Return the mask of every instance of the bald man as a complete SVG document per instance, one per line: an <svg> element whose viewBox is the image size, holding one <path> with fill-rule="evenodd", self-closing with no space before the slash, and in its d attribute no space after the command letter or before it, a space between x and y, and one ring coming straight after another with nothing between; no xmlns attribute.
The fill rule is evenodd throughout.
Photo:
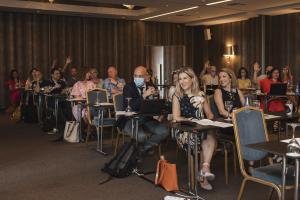
<svg viewBox="0 0 300 200"><path fill-rule="evenodd" d="M148 98L155 93L155 89L152 85L147 87L145 80L147 73L147 69L143 66L139 66L135 68L133 78L133 82L126 84L123 90L124 102L124 108L127 107L127 97L131 97L130 104L132 110L138 112L140 109L141 103L143 100ZM138 141L144 144L140 150L142 154L152 149L153 146L158 144L167 137L168 133L168 127L151 117L140 117L139 120L138 137ZM131 135L131 120L126 120L123 131L129 134L127 135ZM151 137L149 138L146 137L146 133L151 134Z"/></svg>

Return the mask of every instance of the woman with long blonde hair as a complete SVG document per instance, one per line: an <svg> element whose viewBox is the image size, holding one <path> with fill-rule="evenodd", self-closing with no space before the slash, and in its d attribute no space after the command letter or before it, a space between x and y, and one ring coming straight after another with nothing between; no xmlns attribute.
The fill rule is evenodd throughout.
<svg viewBox="0 0 300 200"><path fill-rule="evenodd" d="M176 84L176 91L173 97L172 105L173 121L182 121L194 118L204 117L204 115L209 119L213 119L213 113L211 112L209 104L205 96L204 92L199 89L199 84L198 79L192 69L188 67L184 67L178 70L178 80ZM210 164L216 144L216 140L214 134L211 132L207 132L207 137L201 143L201 150L202 163L198 179L201 187L207 190L212 190L212 187L208 180L213 180L215 176L211 173L210 168ZM176 134L178 145L182 147L185 150L187 150L188 142L188 134L185 132L180 132ZM192 148L195 143L195 137L191 142Z"/></svg>

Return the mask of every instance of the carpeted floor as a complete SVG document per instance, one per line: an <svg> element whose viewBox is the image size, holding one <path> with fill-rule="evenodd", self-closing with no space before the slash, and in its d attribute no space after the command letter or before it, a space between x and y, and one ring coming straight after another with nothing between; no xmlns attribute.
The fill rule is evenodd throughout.
<svg viewBox="0 0 300 200"><path fill-rule="evenodd" d="M4 114L0 114L0 200L119 200L123 199L134 200L160 200L165 196L170 194L138 177L133 175L127 178L121 179L115 179L103 185L98 185L99 181L106 179L107 175L102 173L100 169L112 156L105 157L96 153L93 149L95 142L91 142L88 148L83 144L72 144L52 142L55 136L49 135L41 131L39 125L35 124L14 123L8 120ZM217 154L214 158L213 167L212 171L216 173L216 178L212 183L214 190L209 192L200 190L200 196L210 200L236 199L242 178L240 174L234 176L232 170L232 165L230 165L230 175L229 184L225 185L224 181L223 164L223 155ZM175 144L169 143L165 150L167 159L177 163L180 186L185 187L186 183L186 158L184 153L180 152L176 158ZM244 194L244 199L254 199L258 200L267 198L268 188L258 184L253 183L249 183ZM147 157L141 167L144 171L150 171L155 170L157 155L151 157ZM105 148L111 155L113 150L110 139L105 139ZM150 174L148 178L154 178Z"/></svg>

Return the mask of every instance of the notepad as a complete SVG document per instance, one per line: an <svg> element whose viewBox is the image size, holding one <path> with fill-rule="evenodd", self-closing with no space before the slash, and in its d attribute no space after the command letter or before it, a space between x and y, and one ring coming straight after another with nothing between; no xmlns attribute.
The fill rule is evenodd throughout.
<svg viewBox="0 0 300 200"><path fill-rule="evenodd" d="M287 143L289 143L291 139L283 139L285 140L280 140L280 142ZM295 138L298 143L300 144L300 138Z"/></svg>

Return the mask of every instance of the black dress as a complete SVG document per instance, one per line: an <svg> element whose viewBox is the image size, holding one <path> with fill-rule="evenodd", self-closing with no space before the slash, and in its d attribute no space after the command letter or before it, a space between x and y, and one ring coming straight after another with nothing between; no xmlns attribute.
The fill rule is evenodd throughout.
<svg viewBox="0 0 300 200"><path fill-rule="evenodd" d="M187 118L192 118L190 117L196 118L196 112L198 109L193 106L191 102L190 104L190 99L193 97L189 97L186 95L181 96L183 97L178 97L175 93L174 95L178 100L180 104L180 106L181 116ZM180 131L175 132L177 143L180 147L186 151L188 150L188 133ZM190 141L190 145L193 150L195 143L195 141L196 140L193 136ZM201 140L206 138L206 134L202 134L204 135L204 138L198 138L198 143L199 151L201 148L201 144L200 146Z"/></svg>
<svg viewBox="0 0 300 200"><path fill-rule="evenodd" d="M227 91L222 88L221 89L223 102L225 106L225 101L231 101L233 102L233 106L231 111L229 112L232 112L232 110L238 108L242 107L242 104L240 100L239 94L237 89L233 89L231 92Z"/></svg>

